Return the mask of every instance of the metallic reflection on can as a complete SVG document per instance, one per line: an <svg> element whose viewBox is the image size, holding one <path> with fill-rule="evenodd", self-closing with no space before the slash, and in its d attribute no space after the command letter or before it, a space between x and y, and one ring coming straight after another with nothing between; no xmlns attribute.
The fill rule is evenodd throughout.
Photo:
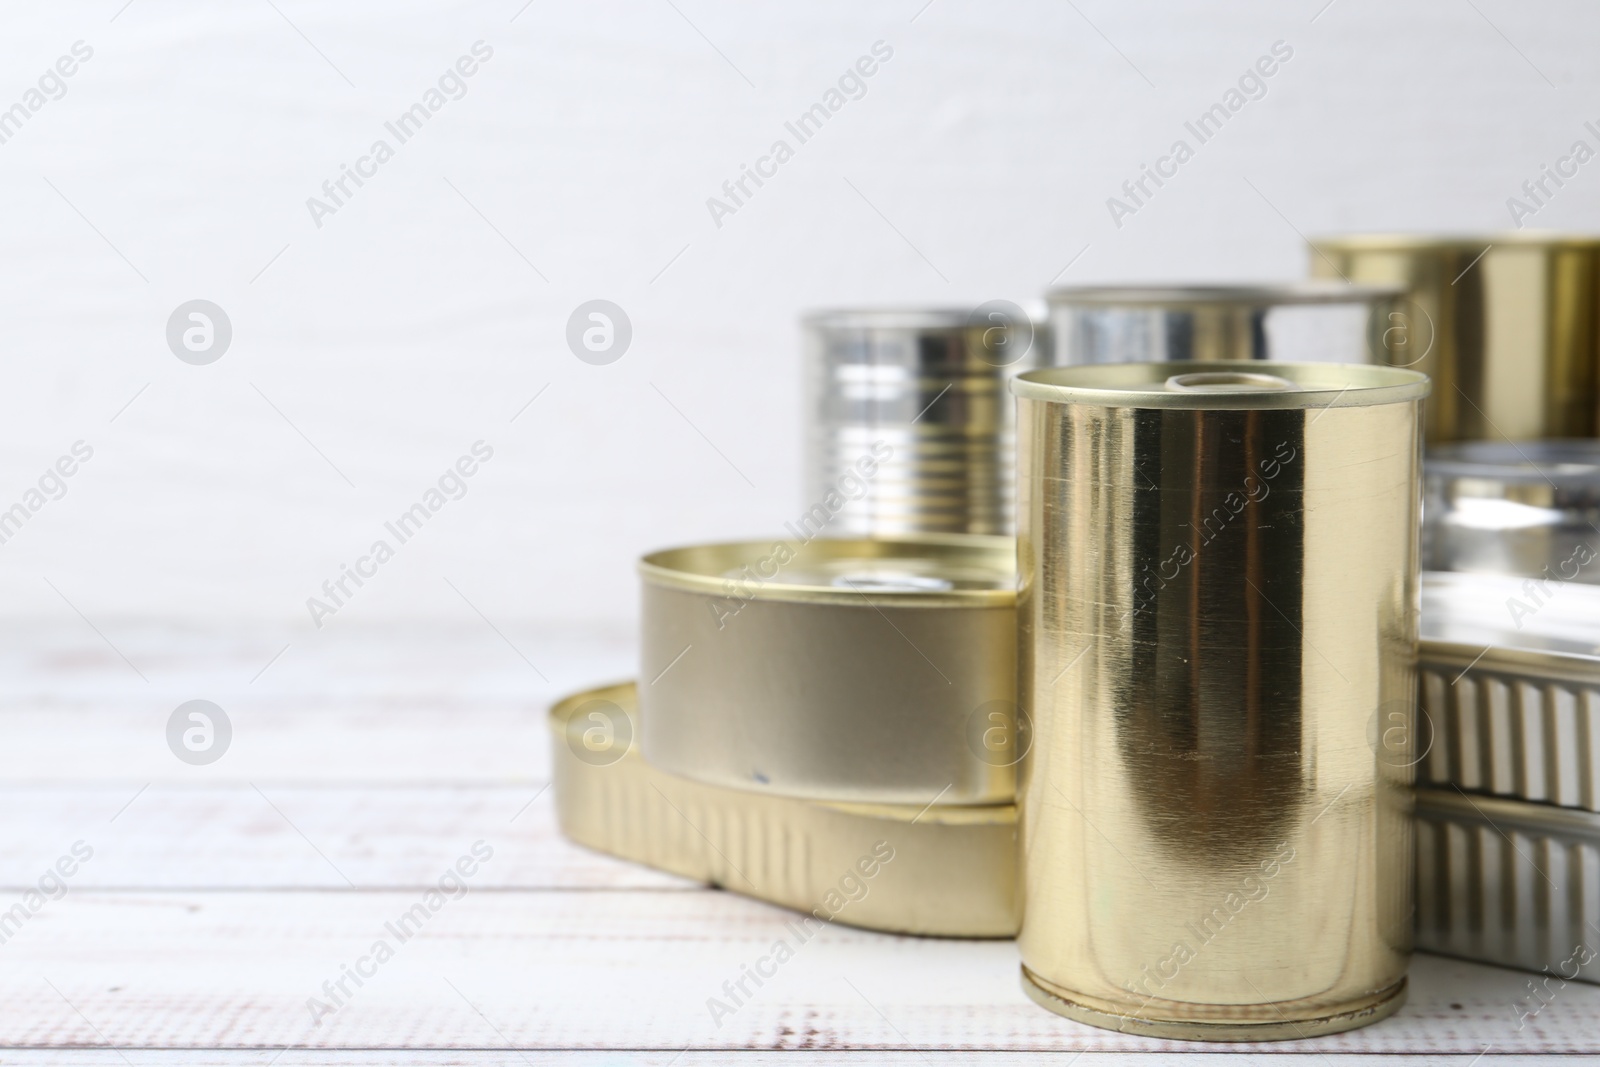
<svg viewBox="0 0 1600 1067"><path fill-rule="evenodd" d="M1422 235L1360 235L1311 239L1310 270L1319 277L1405 286L1410 296L1401 324L1406 341L1390 351L1404 354L1389 362L1427 372L1435 384L1425 412L1429 442L1493 439L1524 440L1549 437L1593 437L1600 433L1600 238L1522 232L1474 237L1433 237Z"/></svg>
<svg viewBox="0 0 1600 1067"><path fill-rule="evenodd" d="M1038 364L1045 332L1013 303L994 301L971 310L872 310L815 312L803 320L806 368L805 512L796 524L810 536L898 535L912 533L1010 533L1014 517L1014 409L1005 384L1009 377Z"/></svg>
<svg viewBox="0 0 1600 1067"><path fill-rule="evenodd" d="M1424 466L1424 569L1525 576L1544 579L1600 584L1600 440L1553 440L1521 443L1484 441L1438 446L1428 451Z"/></svg>
<svg viewBox="0 0 1600 1067"><path fill-rule="evenodd" d="M1035 372L1019 377L1019 632L1021 704L1035 731L1020 790L1024 910L1020 941L1026 990L1045 1007L1094 1025L1160 1036L1215 1040L1292 1038L1352 1028L1386 1016L1401 1004L1411 943L1410 750L1388 723L1411 721L1416 683L1420 405L1429 385L1421 374L1387 367L1263 363L1236 370L1191 363L1077 367Z"/></svg>
<svg viewBox="0 0 1600 1067"><path fill-rule="evenodd" d="M1053 344L1052 366L1111 363L1240 360L1387 364L1395 361L1387 346L1399 339L1392 331L1394 316L1403 306L1403 290L1393 286L1359 286L1322 282L1281 285L1145 287L1063 287L1049 293Z"/></svg>

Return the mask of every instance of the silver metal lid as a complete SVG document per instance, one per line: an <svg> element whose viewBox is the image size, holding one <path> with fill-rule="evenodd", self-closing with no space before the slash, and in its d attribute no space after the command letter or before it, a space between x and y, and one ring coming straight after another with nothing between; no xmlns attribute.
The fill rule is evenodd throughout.
<svg viewBox="0 0 1600 1067"><path fill-rule="evenodd" d="M1404 294L1403 287L1387 285L1357 285L1338 282L1305 281L1303 282L1214 285L1065 286L1050 290L1046 297L1052 307L1073 305L1165 308L1204 306L1265 307L1281 305L1321 305L1361 303L1395 298Z"/></svg>
<svg viewBox="0 0 1600 1067"><path fill-rule="evenodd" d="M1431 651L1454 645L1470 657L1484 656L1475 663L1485 666L1512 660L1525 668L1535 657L1562 671L1584 670L1600 681L1600 588L1579 583L1487 575L1428 572L1423 575L1421 629L1425 658Z"/></svg>

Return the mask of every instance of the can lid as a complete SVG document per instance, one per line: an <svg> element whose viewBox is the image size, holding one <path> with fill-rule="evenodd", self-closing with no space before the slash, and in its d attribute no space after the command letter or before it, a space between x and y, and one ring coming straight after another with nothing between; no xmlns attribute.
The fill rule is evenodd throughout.
<svg viewBox="0 0 1600 1067"><path fill-rule="evenodd" d="M1576 667L1590 683L1600 678L1600 635L1594 623L1600 616L1600 587L1577 582L1473 573L1426 572L1422 580L1421 638L1424 658L1435 658L1443 649L1455 649L1459 657L1485 669L1514 665L1547 673L1569 673ZM1541 582L1545 591L1536 608L1529 591L1539 592Z"/></svg>
<svg viewBox="0 0 1600 1067"><path fill-rule="evenodd" d="M898 329L921 330L958 330L967 328L970 324L971 309L944 308L907 308L818 309L805 313L801 316L802 325L823 329Z"/></svg>
<svg viewBox="0 0 1600 1067"><path fill-rule="evenodd" d="M1454 252L1484 250L1491 246L1514 246L1524 248L1600 248L1600 235L1592 235L1526 230L1473 234L1432 234L1378 233L1311 236L1307 242L1315 250L1358 251Z"/></svg>
<svg viewBox="0 0 1600 1067"><path fill-rule="evenodd" d="M1018 398L1045 402L1086 404L1107 407L1197 409L1297 409L1370 406L1418 400L1428 395L1431 387L1426 375L1415 371L1376 365L1255 362L1241 363L1236 371L1223 362L1180 362L1080 365L1027 372L1011 380L1011 389Z"/></svg>
<svg viewBox="0 0 1600 1067"><path fill-rule="evenodd" d="M777 601L901 607L1014 606L1016 594L1015 543L1011 537L960 534L928 535L887 538L815 539L805 542L789 539L694 545L658 551L642 556L637 569L647 584L724 597Z"/></svg>
<svg viewBox="0 0 1600 1067"><path fill-rule="evenodd" d="M1397 285L1371 284L1353 284L1337 281L1312 280L1286 283L1191 285L1064 286L1050 290L1046 297L1051 307L1074 306L1106 306L1178 310L1186 308L1242 308L1263 309L1281 305L1330 305L1355 304L1401 297L1405 290Z"/></svg>
<svg viewBox="0 0 1600 1067"><path fill-rule="evenodd" d="M1539 441L1515 442L1487 441L1450 444L1430 448L1425 458L1424 470L1428 477L1449 480L1469 479L1475 482L1494 482L1509 485L1547 485L1560 489L1589 489L1600 494L1600 439L1550 439Z"/></svg>

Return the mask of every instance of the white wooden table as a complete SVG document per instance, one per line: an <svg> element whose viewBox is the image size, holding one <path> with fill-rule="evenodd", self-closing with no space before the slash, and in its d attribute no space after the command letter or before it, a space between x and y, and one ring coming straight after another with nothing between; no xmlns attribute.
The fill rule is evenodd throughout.
<svg viewBox="0 0 1600 1067"><path fill-rule="evenodd" d="M1600 987L1570 985L1519 1031L1515 1007L1527 993L1527 975L1425 955L1413 966L1411 1002L1397 1017L1356 1033L1265 1047L1172 1045L1093 1030L1047 1014L1023 998L1011 943L923 940L827 928L733 1017L714 1027L704 1002L777 937L788 912L587 852L559 838L548 792L544 708L555 694L630 674L632 650L624 640L488 630L197 633L102 625L115 650L85 625L10 629L0 649L0 696L6 743L0 747L0 910L12 907L79 841L94 854L0 944L0 1064L531 1064L566 1059L585 1064L797 1064L1042 1063L1365 1063L1380 1055L1411 1055L1413 1063L1520 1064L1553 1053L1564 1063L1600 1062ZM228 711L235 734L227 754L207 767L184 765L166 747L165 721L181 701L209 698ZM384 932L478 842L493 855L405 943ZM315 1025L308 1004L383 938L399 947Z"/></svg>

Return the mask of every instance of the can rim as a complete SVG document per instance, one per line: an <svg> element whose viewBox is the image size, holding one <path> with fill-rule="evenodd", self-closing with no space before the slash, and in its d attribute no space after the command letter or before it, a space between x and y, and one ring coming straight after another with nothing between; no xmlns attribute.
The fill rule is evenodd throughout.
<svg viewBox="0 0 1600 1067"><path fill-rule="evenodd" d="M1527 442L1491 441L1459 442L1431 447L1424 457L1424 477L1452 480L1465 479L1513 484L1552 484L1559 487L1600 489L1600 440L1572 438L1554 438Z"/></svg>
<svg viewBox="0 0 1600 1067"><path fill-rule="evenodd" d="M637 571L644 584L721 597L736 595L743 600L837 604L872 609L886 605L897 607L1013 607L1016 602L1014 537L978 534L921 534L879 538L815 538L799 545L790 538L694 544L648 552L638 560ZM1013 580L1006 586L995 588L906 589L887 590L782 581L781 569L772 579L731 587L727 572L766 558L780 545L787 545L799 560L806 552L829 560L920 559L958 563Z"/></svg>
<svg viewBox="0 0 1600 1067"><path fill-rule="evenodd" d="M1398 284L1354 283L1326 280L1309 280L1279 283L1077 285L1056 287L1048 291L1046 298L1050 307L1097 306L1173 308L1229 306L1252 307L1353 304L1402 297L1406 290Z"/></svg>
<svg viewBox="0 0 1600 1067"><path fill-rule="evenodd" d="M1492 245L1504 245L1528 248L1600 248L1600 234L1573 234L1550 231L1495 231L1481 234L1434 234L1391 232L1311 236L1306 240L1313 250L1364 251L1458 251L1484 249Z"/></svg>
<svg viewBox="0 0 1600 1067"><path fill-rule="evenodd" d="M988 325L970 322L974 308L901 306L897 307L815 309L802 313L800 320L803 327L845 329L989 329ZM1037 330L1042 324L1029 315L1027 322Z"/></svg>
<svg viewBox="0 0 1600 1067"><path fill-rule="evenodd" d="M1423 399L1431 391L1430 379L1421 372L1378 365L1357 364L1202 361L1177 361L1160 363L1092 364L1034 370L1011 379L1010 388L1017 398L1042 402L1086 404L1105 407L1243 410L1376 406ZM1230 376L1238 378L1270 376L1288 381L1294 388L1264 389L1244 383L1237 389L1194 390L1169 388L1168 381L1197 375Z"/></svg>

